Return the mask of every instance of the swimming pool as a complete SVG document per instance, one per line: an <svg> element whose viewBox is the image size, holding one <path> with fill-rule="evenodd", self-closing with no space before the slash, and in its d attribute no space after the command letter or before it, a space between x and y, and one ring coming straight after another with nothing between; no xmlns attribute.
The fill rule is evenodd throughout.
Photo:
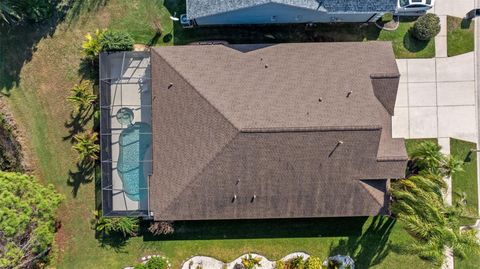
<svg viewBox="0 0 480 269"><path fill-rule="evenodd" d="M151 134L151 129L150 125L142 122L137 122L122 131L119 138L119 154L117 166L117 170L123 185L123 191L128 198L134 201L139 201L147 198L147 175L145 175L145 165L151 165L151 163L145 161L146 154L150 149L152 139Z"/></svg>

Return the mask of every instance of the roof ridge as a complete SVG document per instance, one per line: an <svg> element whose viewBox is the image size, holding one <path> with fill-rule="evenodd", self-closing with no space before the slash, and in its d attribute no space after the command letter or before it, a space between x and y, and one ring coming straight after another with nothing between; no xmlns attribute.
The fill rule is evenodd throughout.
<svg viewBox="0 0 480 269"><path fill-rule="evenodd" d="M224 150L229 144L239 136L240 132L237 132L229 141L222 146L222 147L199 171L195 176L193 176L189 183L192 183L196 181L199 177L212 162L217 159L217 158ZM163 208L164 211L171 206L172 202L177 199L173 199L168 205ZM186 191L187 187L186 185L185 188L181 191L180 191L178 196L177 197L182 195L182 193Z"/></svg>
<svg viewBox="0 0 480 269"><path fill-rule="evenodd" d="M328 131L353 131L376 130L381 130L383 127L380 125L364 125L362 126L323 126L301 127L283 127L249 128L241 128L239 131L242 133L271 133L292 132L305 132Z"/></svg>
<svg viewBox="0 0 480 269"><path fill-rule="evenodd" d="M187 79L173 66L169 63L167 59L165 59L162 55L157 52L158 48L158 47L151 50L155 52L157 56L164 60L164 61L171 69L175 71L175 73L181 77L188 85L192 87L193 90L204 100L217 112L231 125L236 129L239 130L241 129L238 127L219 110L216 106L211 103L211 101L206 98L201 92L197 90L197 88L193 86L191 82Z"/></svg>

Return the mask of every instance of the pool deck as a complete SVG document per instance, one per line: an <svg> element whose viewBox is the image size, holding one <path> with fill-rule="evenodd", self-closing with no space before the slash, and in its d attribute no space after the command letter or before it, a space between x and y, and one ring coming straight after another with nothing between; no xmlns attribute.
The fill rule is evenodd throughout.
<svg viewBox="0 0 480 269"><path fill-rule="evenodd" d="M132 158L126 158L133 156L122 157L120 141L121 134L130 127L128 125L122 124L117 120L116 115L119 109L124 107L129 108L133 111L134 117L132 124L141 122L151 125L151 100L150 71L150 59L146 58L134 59L122 57L109 57L108 71L111 79L108 87L103 87L101 91L111 91L108 95L110 99L108 109L111 136L110 143L111 148L110 155L111 159L106 161L111 162L112 192L112 211L135 211L140 210L144 211L148 210L148 188L141 192L140 201L135 201L129 198L125 193L123 183L117 168L119 162ZM146 151L144 156L139 156L138 160L143 158L143 161L138 162L138 166L143 165L144 184L139 184L147 186L148 178L152 173L152 151L150 146ZM140 140L129 144L130 147L140 145ZM133 152L123 152L123 154L130 154ZM151 131L144 134L151 135ZM130 163L129 166L137 166ZM138 135L144 139L145 136ZM143 181L140 177L139 182ZM138 158L134 155L134 159Z"/></svg>

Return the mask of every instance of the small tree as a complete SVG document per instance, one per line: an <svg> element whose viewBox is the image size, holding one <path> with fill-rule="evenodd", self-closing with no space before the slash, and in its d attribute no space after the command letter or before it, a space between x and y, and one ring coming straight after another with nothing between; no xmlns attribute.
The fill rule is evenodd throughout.
<svg viewBox="0 0 480 269"><path fill-rule="evenodd" d="M93 34L88 33L85 37L86 39L82 45L83 51L86 57L91 59L95 59L99 54L102 50L102 45L101 47L100 40L102 39L104 34L106 30L101 30L97 29Z"/></svg>
<svg viewBox="0 0 480 269"><path fill-rule="evenodd" d="M33 268L36 262L42 259L47 254L51 247L53 241L55 230L55 215L62 199L61 195L57 193L52 185L46 186L38 183L36 179L30 176L18 173L14 173L0 172L0 268Z"/></svg>
<svg viewBox="0 0 480 269"><path fill-rule="evenodd" d="M129 51L133 49L134 41L132 37L128 33L116 31L107 30L102 36L99 40L100 48L101 46L101 51L113 52L114 51Z"/></svg>
<svg viewBox="0 0 480 269"><path fill-rule="evenodd" d="M441 28L440 24L440 20L438 16L432 13L428 13L418 18L413 27L413 36L420 40L429 40L434 37L439 33Z"/></svg>
<svg viewBox="0 0 480 269"><path fill-rule="evenodd" d="M92 104L96 101L97 97L92 91L92 86L90 82L88 81L82 81L80 84L76 84L71 90L71 95L66 99L74 105L77 111L82 111L82 110L91 108Z"/></svg>
<svg viewBox="0 0 480 269"><path fill-rule="evenodd" d="M98 155L100 151L100 146L96 143L98 139L98 133L94 132L89 132L80 134L74 136L75 144L71 147L78 152L80 161L92 162L98 159Z"/></svg>

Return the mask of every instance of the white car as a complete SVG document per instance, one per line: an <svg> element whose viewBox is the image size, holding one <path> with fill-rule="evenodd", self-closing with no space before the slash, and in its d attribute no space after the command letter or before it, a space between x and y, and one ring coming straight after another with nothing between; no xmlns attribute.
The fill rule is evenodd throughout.
<svg viewBox="0 0 480 269"><path fill-rule="evenodd" d="M434 6L434 1L436 0L398 0L397 7L397 13L416 13L425 12L430 9Z"/></svg>

